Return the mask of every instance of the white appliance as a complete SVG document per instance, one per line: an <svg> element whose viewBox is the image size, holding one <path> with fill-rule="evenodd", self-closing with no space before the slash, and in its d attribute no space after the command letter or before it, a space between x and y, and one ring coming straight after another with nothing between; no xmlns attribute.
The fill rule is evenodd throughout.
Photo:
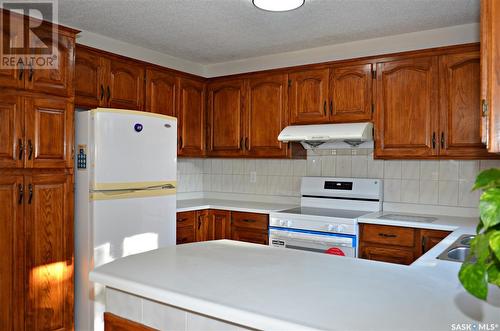
<svg viewBox="0 0 500 331"><path fill-rule="evenodd" d="M373 124L369 122L361 123L326 124L312 125L301 125L289 126L282 130L277 139L283 142L300 142L306 149L317 148L321 149L334 147L338 148L343 146L350 148L364 144L361 147L367 148L373 145Z"/></svg>
<svg viewBox="0 0 500 331"><path fill-rule="evenodd" d="M176 234L176 161L177 120L171 117L141 112L113 109L98 108L90 111L76 111L75 164L75 326L76 331L103 331L104 288L96 284L89 283L88 275L93 268L125 256L175 244Z"/></svg>
<svg viewBox="0 0 500 331"><path fill-rule="evenodd" d="M362 216L382 209L383 182L379 179L330 178L324 177L303 177L301 184L301 202L299 207L270 214L269 242L270 246L295 249L351 257L357 257L358 231L357 219Z"/></svg>

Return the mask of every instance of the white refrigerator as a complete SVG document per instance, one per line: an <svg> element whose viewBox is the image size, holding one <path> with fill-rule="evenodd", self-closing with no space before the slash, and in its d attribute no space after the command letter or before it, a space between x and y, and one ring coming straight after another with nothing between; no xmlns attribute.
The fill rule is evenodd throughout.
<svg viewBox="0 0 500 331"><path fill-rule="evenodd" d="M176 118L156 114L116 109L99 108L88 111L77 111L75 119L75 314L75 331L100 331L104 330L103 315L105 304L104 289L100 286L89 282L88 275L93 268L125 256L176 244L176 170L177 122Z"/></svg>

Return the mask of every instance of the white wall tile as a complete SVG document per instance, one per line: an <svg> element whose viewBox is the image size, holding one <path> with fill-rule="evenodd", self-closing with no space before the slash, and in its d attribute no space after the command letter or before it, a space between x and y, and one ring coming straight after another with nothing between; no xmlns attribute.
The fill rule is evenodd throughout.
<svg viewBox="0 0 500 331"><path fill-rule="evenodd" d="M384 164L384 178L389 179L398 179L402 178L402 162L400 161L394 161L390 160L392 161L385 161Z"/></svg>
<svg viewBox="0 0 500 331"><path fill-rule="evenodd" d="M465 160L459 162L459 175L458 179L461 180L467 180L471 181L475 179L479 172L479 164L480 162L476 160L469 161L469 160L465 161Z"/></svg>
<svg viewBox="0 0 500 331"><path fill-rule="evenodd" d="M244 191L244 176L246 175L233 175L232 178L232 184L233 192L238 193L243 193Z"/></svg>
<svg viewBox="0 0 500 331"><path fill-rule="evenodd" d="M439 180L451 181L455 181L458 180L459 168L459 161L455 160L442 160L440 161L439 162Z"/></svg>
<svg viewBox="0 0 500 331"><path fill-rule="evenodd" d="M335 176L338 177L351 177L352 173L352 156L350 155L337 155L336 157L335 170Z"/></svg>
<svg viewBox="0 0 500 331"><path fill-rule="evenodd" d="M411 180L403 179L401 182L401 202L410 203L418 203L419 201L419 181L417 180Z"/></svg>
<svg viewBox="0 0 500 331"><path fill-rule="evenodd" d="M262 159L258 159L260 160L256 160L256 171L258 175L269 175L270 161L271 160Z"/></svg>
<svg viewBox="0 0 500 331"><path fill-rule="evenodd" d="M143 312L142 323L153 328L160 330L171 330L182 331L186 329L187 312L167 305L144 299L143 302Z"/></svg>
<svg viewBox="0 0 500 331"><path fill-rule="evenodd" d="M438 204L439 182L436 180L421 180L419 186L419 202L423 204Z"/></svg>
<svg viewBox="0 0 500 331"><path fill-rule="evenodd" d="M212 160L210 159L204 159L203 162L203 173L206 174L211 174L212 172Z"/></svg>
<svg viewBox="0 0 500 331"><path fill-rule="evenodd" d="M229 159L223 159L222 162L222 173L226 175L230 175L233 174L233 160Z"/></svg>
<svg viewBox="0 0 500 331"><path fill-rule="evenodd" d="M212 175L212 179L211 184L212 191L217 192L222 192L222 175L218 174L214 174L216 175Z"/></svg>
<svg viewBox="0 0 500 331"><path fill-rule="evenodd" d="M207 174L204 174L203 177L203 185L202 187L203 191L209 192L212 191L211 186L211 175Z"/></svg>
<svg viewBox="0 0 500 331"><path fill-rule="evenodd" d="M321 176L321 158L317 156L307 157L307 176Z"/></svg>
<svg viewBox="0 0 500 331"><path fill-rule="evenodd" d="M336 157L334 156L322 156L321 159L321 176L334 177L336 172Z"/></svg>
<svg viewBox="0 0 500 331"><path fill-rule="evenodd" d="M437 161L431 161L423 160L425 161L420 161L420 179L423 180L438 180L439 178L439 162Z"/></svg>
<svg viewBox="0 0 500 331"><path fill-rule="evenodd" d="M366 178L368 173L368 169L367 167L368 165L366 153L365 155L353 155L352 158L352 176L358 178Z"/></svg>
<svg viewBox="0 0 500 331"><path fill-rule="evenodd" d="M244 174L249 174L252 172L257 172L257 164L256 160L251 159L249 160L245 160L244 165Z"/></svg>
<svg viewBox="0 0 500 331"><path fill-rule="evenodd" d="M212 159L212 174L222 174L223 172L223 168L222 161L224 160L218 159Z"/></svg>
<svg viewBox="0 0 500 331"><path fill-rule="evenodd" d="M279 176L268 176L267 194L272 195L278 195L279 189Z"/></svg>
<svg viewBox="0 0 500 331"><path fill-rule="evenodd" d="M203 173L204 165L203 159L193 159L193 163L192 161L193 167L193 174L201 174Z"/></svg>
<svg viewBox="0 0 500 331"><path fill-rule="evenodd" d="M481 193L480 191L471 191L471 190L474 185L474 181L468 181L460 180L459 183L459 188L458 205L462 207L477 207L479 203L479 200Z"/></svg>
<svg viewBox="0 0 500 331"><path fill-rule="evenodd" d="M371 157L369 156L367 164L367 177L370 178L375 178L380 179L384 178L384 161L380 160L375 160Z"/></svg>
<svg viewBox="0 0 500 331"><path fill-rule="evenodd" d="M244 174L245 172L245 164L246 160L242 159L233 159L232 162L233 174L238 174L236 175Z"/></svg>
<svg viewBox="0 0 500 331"><path fill-rule="evenodd" d="M439 181L439 194L438 201L439 205L443 205L456 206L458 205L458 181Z"/></svg>
<svg viewBox="0 0 500 331"><path fill-rule="evenodd" d="M255 194L263 195L267 194L268 176L266 175L257 175L256 186Z"/></svg>
<svg viewBox="0 0 500 331"><path fill-rule="evenodd" d="M141 298L116 290L110 288L106 288L106 310L114 314L121 316L126 316L131 320L137 321L141 321L142 315L142 305Z"/></svg>
<svg viewBox="0 0 500 331"><path fill-rule="evenodd" d="M306 172L307 162L306 160L294 160L293 163L293 176L300 177L306 176Z"/></svg>
<svg viewBox="0 0 500 331"><path fill-rule="evenodd" d="M228 175L224 174L223 176L222 174L222 191L225 192L233 192L233 175Z"/></svg>
<svg viewBox="0 0 500 331"><path fill-rule="evenodd" d="M277 160L273 159L268 161L268 174L273 176L277 176L280 175L281 169L281 160Z"/></svg>
<svg viewBox="0 0 500 331"><path fill-rule="evenodd" d="M400 202L401 200L401 180L397 179L388 179L384 180L384 201L393 202Z"/></svg>
<svg viewBox="0 0 500 331"><path fill-rule="evenodd" d="M480 170L483 170L493 168L500 168L500 160L481 160L480 163Z"/></svg>
<svg viewBox="0 0 500 331"><path fill-rule="evenodd" d="M402 178L405 179L420 179L420 162L418 161L402 161Z"/></svg>

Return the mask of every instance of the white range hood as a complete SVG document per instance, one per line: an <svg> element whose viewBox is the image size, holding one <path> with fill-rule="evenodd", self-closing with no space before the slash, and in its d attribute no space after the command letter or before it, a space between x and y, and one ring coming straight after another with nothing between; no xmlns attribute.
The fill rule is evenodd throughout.
<svg viewBox="0 0 500 331"><path fill-rule="evenodd" d="M369 122L361 123L326 124L314 125L298 125L286 127L278 136L278 140L284 142L300 142L306 149L316 148L320 149L339 148L366 147L368 148L373 146L373 124ZM364 143L369 142L369 144Z"/></svg>

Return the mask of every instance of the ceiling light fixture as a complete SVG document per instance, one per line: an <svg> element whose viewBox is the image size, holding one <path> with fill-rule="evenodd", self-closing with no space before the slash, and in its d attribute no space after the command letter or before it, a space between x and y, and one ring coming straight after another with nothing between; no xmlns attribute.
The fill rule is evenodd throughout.
<svg viewBox="0 0 500 331"><path fill-rule="evenodd" d="M252 0L254 5L255 6L260 9L268 11L279 12L288 11L296 9L302 6L305 2L305 0Z"/></svg>

